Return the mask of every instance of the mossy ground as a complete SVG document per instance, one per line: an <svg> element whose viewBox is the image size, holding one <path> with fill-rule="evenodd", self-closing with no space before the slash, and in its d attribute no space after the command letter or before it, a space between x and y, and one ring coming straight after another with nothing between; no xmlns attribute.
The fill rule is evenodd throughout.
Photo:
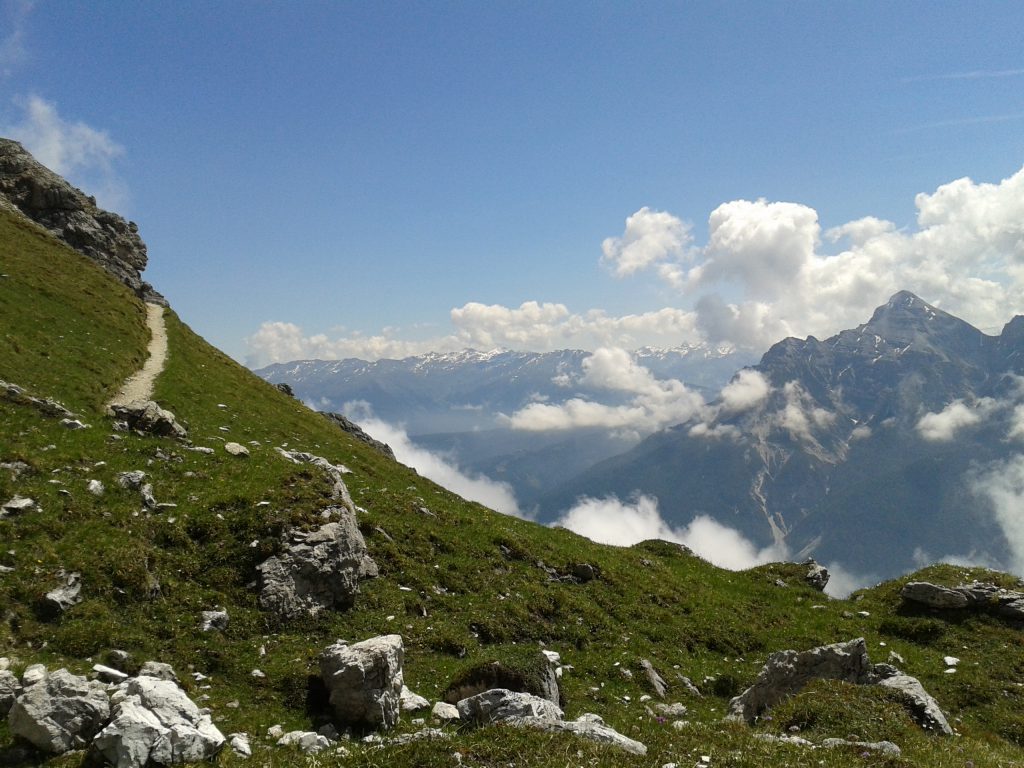
<svg viewBox="0 0 1024 768"><path fill-rule="evenodd" d="M0 520L0 563L15 570L0 576L0 656L85 672L112 648L171 663L224 732L245 731L253 735L254 765L453 766L455 751L468 766L686 766L709 754L712 766L1024 766L1024 633L992 616L961 617L905 609L898 596L901 579L835 602L802 584L800 567L779 563L739 573L720 570L674 545L653 541L624 549L598 545L568 532L504 516L467 502L371 450L207 345L169 312L169 359L154 396L188 425L193 443L214 448L214 455L192 453L173 441L113 431L102 405L146 356L143 305L92 265L32 227L0 216L0 377L75 409L92 428L70 432L33 409L0 400L0 461L25 461L31 468L17 479L0 470L0 497L30 496L42 509ZM591 711L651 750L643 759L575 739L501 727L451 733L451 739L382 748L351 741L347 757L324 753L312 759L274 746L262 736L273 723L308 730L325 717L309 685L319 651L339 637L354 641L396 631L406 640L406 683L433 701L472 663L519 659L542 646L559 652L570 668L561 680L568 717ZM380 578L366 582L353 610L285 624L259 610L252 587L256 564L275 551L286 526L313 526L330 499L330 485L318 470L285 462L274 446L310 451L352 469L346 480ZM942 705L960 735L946 740L927 736L911 723L898 704L871 690L827 683L809 689L753 728L721 722L730 697L749 685L770 653L864 636L875 662L895 651ZM814 750L760 741L757 732L783 733L792 724L814 742L830 736L893 740L905 750L901 758L887 758L850 749ZM670 684L669 699L690 707L682 730L650 711L640 658L649 659ZM84 601L56 620L45 617L38 604L62 568L82 573ZM143 509L138 494L115 484L118 471L147 471L158 501L178 505L153 512ZM915 576L949 584L977 578L1016 584L1009 576L938 565ZM600 577L586 583L552 582L539 562L565 573L582 561L596 566ZM228 609L231 621L225 633L199 632L200 611L219 606ZM223 452L225 439L247 444L252 456L242 460ZM697 682L705 696L689 697L677 683L679 673ZM961 658L956 674L945 674L944 655ZM85 490L90 478L105 483L102 497ZM52 761L63 766L82 763L78 754ZM11 742L0 724L0 754ZM398 733L416 730L406 715ZM218 762L242 762L225 750Z"/></svg>

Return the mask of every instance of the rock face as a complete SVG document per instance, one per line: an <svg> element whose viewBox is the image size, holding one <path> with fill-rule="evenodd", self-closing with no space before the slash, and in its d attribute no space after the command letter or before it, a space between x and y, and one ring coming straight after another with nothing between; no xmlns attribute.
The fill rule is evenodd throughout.
<svg viewBox="0 0 1024 768"><path fill-rule="evenodd" d="M123 404L114 404L110 406L111 415L118 419L126 421L129 428L161 436L183 439L187 438L187 430L176 419L173 413L160 407L158 403L151 401L138 401L133 403Z"/></svg>
<svg viewBox="0 0 1024 768"><path fill-rule="evenodd" d="M11 708L8 719L11 733L30 742L41 751L57 754L84 747L109 719L110 704L103 685L61 669L47 675L44 679L27 686Z"/></svg>
<svg viewBox="0 0 1024 768"><path fill-rule="evenodd" d="M753 685L730 702L728 718L752 723L765 711L786 698L796 693L813 679L830 679L859 683L865 680L870 670L870 666L864 638L859 638L848 642L818 647L802 652L788 650L773 654L768 660Z"/></svg>
<svg viewBox="0 0 1024 768"><path fill-rule="evenodd" d="M85 256L94 261L146 301L166 304L165 300L147 283L140 276L147 263L147 250L135 224L113 213L98 208L94 200L39 163L18 142L0 138L0 197L14 209L41 226Z"/></svg>
<svg viewBox="0 0 1024 768"><path fill-rule="evenodd" d="M350 724L389 728L398 722L403 681L404 646L400 635L386 635L372 638L352 645L338 642L325 649L320 656L320 666L322 679L330 694L330 701L340 726Z"/></svg>
<svg viewBox="0 0 1024 768"><path fill-rule="evenodd" d="M378 576L377 565L368 554L365 542L356 524L354 514L341 506L328 510L340 517L338 521L327 524L312 532L293 531L284 550L260 564L258 569L261 606L289 620L303 615L314 616L326 609L345 609L353 604L361 580Z"/></svg>
<svg viewBox="0 0 1024 768"><path fill-rule="evenodd" d="M774 654L770 657L753 685L730 702L727 719L752 723L774 705L795 694L813 679L826 679L839 680L854 684L882 685L898 692L913 717L923 728L951 736L952 731L938 704L924 689L918 680L887 664L870 665L864 639L858 638L847 642L813 648L802 652L787 650Z"/></svg>
<svg viewBox="0 0 1024 768"><path fill-rule="evenodd" d="M167 765L204 760L213 757L225 743L225 737L213 724L208 712L199 709L175 683L150 677L137 677L119 685L111 700L114 707L112 721L97 735L92 747L117 768L141 768L148 764Z"/></svg>

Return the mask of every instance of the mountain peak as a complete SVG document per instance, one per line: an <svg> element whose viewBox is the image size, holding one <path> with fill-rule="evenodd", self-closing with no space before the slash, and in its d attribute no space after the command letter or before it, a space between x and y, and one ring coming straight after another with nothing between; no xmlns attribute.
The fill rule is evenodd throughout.
<svg viewBox="0 0 1024 768"><path fill-rule="evenodd" d="M911 345L919 349L940 350L950 351L963 345L977 346L982 333L968 323L928 303L909 291L901 290L893 295L886 303L875 310L869 322L857 329L859 333L871 333L895 345Z"/></svg>

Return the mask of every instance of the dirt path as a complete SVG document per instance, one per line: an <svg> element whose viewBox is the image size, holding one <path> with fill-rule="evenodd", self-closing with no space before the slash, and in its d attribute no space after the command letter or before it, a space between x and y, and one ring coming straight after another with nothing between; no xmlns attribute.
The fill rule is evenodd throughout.
<svg viewBox="0 0 1024 768"><path fill-rule="evenodd" d="M167 354L167 340L164 319L164 308L158 304L147 303L147 324L151 334L151 338L148 348L149 357L142 368L127 379L118 393L111 401L109 405L123 405L137 401L151 400L155 379L163 370Z"/></svg>

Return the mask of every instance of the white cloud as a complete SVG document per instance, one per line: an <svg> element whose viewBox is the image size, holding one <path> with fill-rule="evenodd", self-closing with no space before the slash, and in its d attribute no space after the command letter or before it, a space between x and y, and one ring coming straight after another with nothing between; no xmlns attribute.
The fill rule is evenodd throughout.
<svg viewBox="0 0 1024 768"><path fill-rule="evenodd" d="M600 348L583 361L580 382L591 386L625 393L633 397L628 404L611 406L574 397L563 404L531 403L503 420L513 429L536 431L597 427L646 434L671 424L684 422L704 412L703 397L675 379L658 380L646 367L637 364L626 350L615 348Z"/></svg>
<svg viewBox="0 0 1024 768"><path fill-rule="evenodd" d="M796 203L736 200L718 206L710 216L707 245L687 247L687 270L669 275L655 263L647 265L664 281L694 297L698 328L708 341L725 341L744 347L763 348L786 335L824 337L864 322L874 308L903 288L987 331L996 331L1014 314L1024 314L1024 217L1024 168L999 183L977 183L965 177L943 185L930 194L921 193L914 198L918 211L916 231L900 231L890 222L869 216L828 229L825 240L847 243L838 253L822 252L817 211ZM634 273L644 267L639 259Z"/></svg>
<svg viewBox="0 0 1024 768"><path fill-rule="evenodd" d="M420 474L468 500L475 501L504 514L526 517L520 510L514 493L509 485L481 475L475 475L464 472L458 466L439 455L417 446L411 441L404 429L371 416L366 403L346 403L343 410L348 417L353 419L372 437L390 445L398 461L417 470Z"/></svg>
<svg viewBox="0 0 1024 768"><path fill-rule="evenodd" d="M784 548L773 546L759 549L737 531L722 525L707 516L696 516L686 527L676 528L666 523L659 513L657 500L649 496L639 496L632 502L623 502L615 497L601 498L583 498L554 523L598 542L620 546L630 546L644 540L657 539L683 544L716 566L734 570L746 569L762 563L785 559L787 553Z"/></svg>
<svg viewBox="0 0 1024 768"><path fill-rule="evenodd" d="M125 152L105 131L95 129L82 122L69 122L61 117L54 103L34 95L16 102L23 112L20 120L0 127L0 133L21 142L38 161L58 174L67 178L95 196L102 207L116 209L122 207L126 198L126 185L113 169L113 161Z"/></svg>
<svg viewBox="0 0 1024 768"><path fill-rule="evenodd" d="M1009 459L991 464L973 478L972 488L976 495L989 501L997 522L1000 526L1008 543L1011 555L1010 570L1019 575L1024 574L1024 455L1017 455Z"/></svg>
<svg viewBox="0 0 1024 768"><path fill-rule="evenodd" d="M690 226L673 215L643 207L626 219L625 231L621 237L608 237L602 243L603 260L617 276L624 277L655 265L671 265L685 257L688 247L692 241Z"/></svg>
<svg viewBox="0 0 1024 768"><path fill-rule="evenodd" d="M721 390L720 397L722 410L730 413L748 410L764 401L770 393L770 385L765 377L759 372L752 369L743 369Z"/></svg>
<svg viewBox="0 0 1024 768"><path fill-rule="evenodd" d="M979 422L990 407L993 401L984 399L974 406L969 406L959 399L947 405L941 412L930 412L921 417L915 427L924 440L939 442L947 442L952 440L959 429L973 425Z"/></svg>
<svg viewBox="0 0 1024 768"><path fill-rule="evenodd" d="M856 574L848 570L838 562L832 561L825 566L829 573L829 580L824 590L827 595L836 598L846 598L855 590L874 585L879 582L878 576L867 574Z"/></svg>

